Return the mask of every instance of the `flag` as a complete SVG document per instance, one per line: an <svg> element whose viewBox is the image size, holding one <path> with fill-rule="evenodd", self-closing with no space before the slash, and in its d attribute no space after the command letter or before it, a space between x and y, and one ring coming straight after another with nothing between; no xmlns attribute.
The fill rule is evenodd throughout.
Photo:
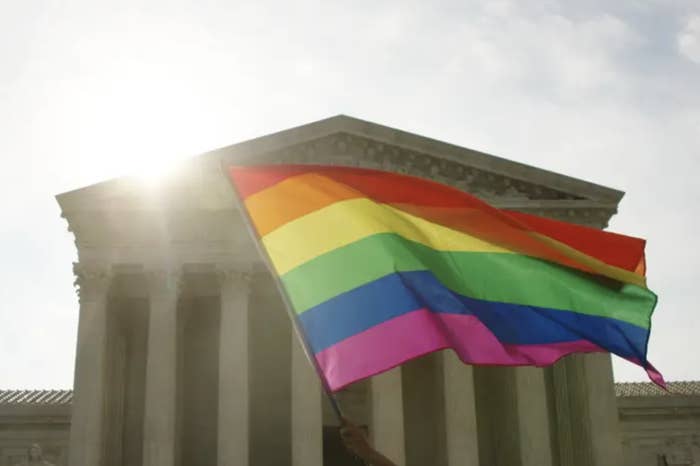
<svg viewBox="0 0 700 466"><path fill-rule="evenodd" d="M523 365L546 366L573 352L611 352L642 366L654 382L663 385L663 378L646 359L650 322L657 298L645 285L644 240L496 208L460 190L420 178L377 170L343 167L299 165L229 167L228 174L286 295L316 363L329 388L334 391L428 353L451 348L467 364L515 366Z"/></svg>

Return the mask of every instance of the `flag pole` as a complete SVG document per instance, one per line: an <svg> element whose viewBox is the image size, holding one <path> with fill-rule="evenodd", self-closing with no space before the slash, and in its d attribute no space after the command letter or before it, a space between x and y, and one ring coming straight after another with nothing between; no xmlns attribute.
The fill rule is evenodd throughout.
<svg viewBox="0 0 700 466"><path fill-rule="evenodd" d="M298 316L294 310L287 294L267 252L261 245L260 239L254 227L249 213L244 203L236 185L232 181L226 168L223 159L220 166L225 177L232 188L236 204L242 214L243 219L249 234L254 238L254 242L259 253L272 275L279 293L282 298L286 310L297 338L302 347L304 354L319 378L324 392L339 422L343 423L343 416L338 401L335 397L316 359L313 354L299 322Z"/></svg>

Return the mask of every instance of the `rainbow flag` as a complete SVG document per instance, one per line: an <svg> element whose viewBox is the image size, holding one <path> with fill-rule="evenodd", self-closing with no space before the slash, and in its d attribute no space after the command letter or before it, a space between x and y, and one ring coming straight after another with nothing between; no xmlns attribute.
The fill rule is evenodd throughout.
<svg viewBox="0 0 700 466"><path fill-rule="evenodd" d="M663 386L663 378L646 359L650 320L657 298L645 285L644 240L515 212L499 210L470 195L453 188L419 178L375 170L327 166L273 165L229 168L229 176L255 228L329 389L336 391L353 382L386 371L406 361L437 350L452 348L464 363L484 365L550 365L569 353L609 351L642 366L652 380Z"/></svg>

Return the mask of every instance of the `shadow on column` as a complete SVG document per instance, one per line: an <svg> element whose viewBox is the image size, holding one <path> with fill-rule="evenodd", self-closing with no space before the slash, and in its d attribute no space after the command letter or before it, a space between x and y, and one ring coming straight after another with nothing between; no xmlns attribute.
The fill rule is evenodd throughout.
<svg viewBox="0 0 700 466"><path fill-rule="evenodd" d="M420 466L428 464L432 466L447 466L444 408L444 390L443 377L440 353L433 353L411 361L403 365L402 374L406 453L406 466Z"/></svg>
<svg viewBox="0 0 700 466"><path fill-rule="evenodd" d="M220 305L218 297L192 297L181 301L180 309L181 325L179 344L180 356L179 386L181 390L179 407L180 453L182 466L216 466L217 460L218 428L218 410L219 382L218 378Z"/></svg>
<svg viewBox="0 0 700 466"><path fill-rule="evenodd" d="M290 351L291 325L283 303L275 285L268 273L260 273L255 275L251 283L249 332L250 356L250 397L250 466L285 466L291 464L291 358Z"/></svg>
<svg viewBox="0 0 700 466"><path fill-rule="evenodd" d="M498 367L474 367L479 454L480 465L493 466L517 466L521 464L518 426L517 401L515 390L515 378L512 368Z"/></svg>
<svg viewBox="0 0 700 466"><path fill-rule="evenodd" d="M107 338L107 356L106 367L108 384L106 388L106 429L105 466L129 466L142 464L143 454L143 435L145 388L146 354L148 329L148 303L147 299L129 298L111 300L109 308Z"/></svg>

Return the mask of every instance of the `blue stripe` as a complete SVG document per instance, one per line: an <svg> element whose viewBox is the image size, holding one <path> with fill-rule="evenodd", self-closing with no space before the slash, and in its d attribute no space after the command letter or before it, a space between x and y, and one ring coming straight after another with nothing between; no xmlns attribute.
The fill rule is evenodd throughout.
<svg viewBox="0 0 700 466"><path fill-rule="evenodd" d="M470 298L455 293L446 288L428 271L394 273L337 296L300 314L299 318L313 352L317 353L347 338L388 320L418 309L425 308L433 312L475 315L504 344L541 344L565 342L586 339L611 352L626 358L637 358L644 363L648 330L626 322L610 318L576 313L570 311L488 301Z"/></svg>

